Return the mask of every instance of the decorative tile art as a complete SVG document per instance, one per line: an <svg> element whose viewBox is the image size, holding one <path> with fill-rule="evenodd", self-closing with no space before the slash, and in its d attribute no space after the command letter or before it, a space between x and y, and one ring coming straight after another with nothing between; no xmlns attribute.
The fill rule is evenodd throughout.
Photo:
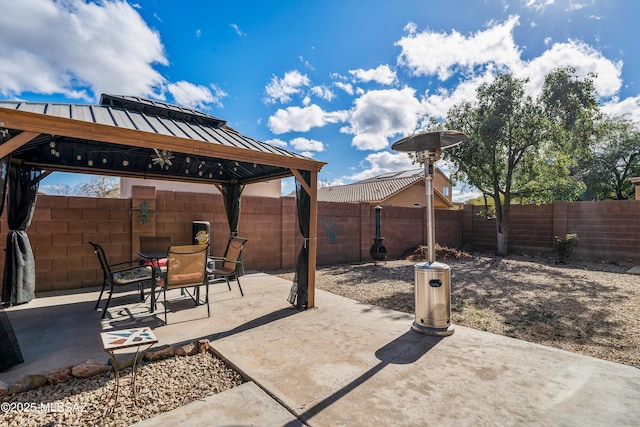
<svg viewBox="0 0 640 427"><path fill-rule="evenodd" d="M108 332L104 332L100 334L104 350L110 350L156 343L159 341L151 329L152 328L145 327L143 328L137 328Z"/></svg>

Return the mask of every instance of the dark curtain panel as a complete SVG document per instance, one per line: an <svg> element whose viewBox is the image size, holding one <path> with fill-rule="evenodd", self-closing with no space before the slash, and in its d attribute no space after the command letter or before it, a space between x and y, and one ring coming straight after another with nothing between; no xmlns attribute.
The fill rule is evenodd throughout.
<svg viewBox="0 0 640 427"><path fill-rule="evenodd" d="M0 304L0 373L24 362L22 354L10 320ZM2 215L5 201L6 191L6 185L8 173L8 166L10 163L10 155L0 160L0 215Z"/></svg>
<svg viewBox="0 0 640 427"><path fill-rule="evenodd" d="M295 275L288 301L299 309L306 309L308 304L308 284L309 252L308 245L310 222L310 196L304 189L300 183L296 179L296 193L298 221L301 234L304 238L304 242L297 259ZM301 175L307 184L310 185L311 175L311 171L301 171Z"/></svg>
<svg viewBox="0 0 640 427"><path fill-rule="evenodd" d="M230 235L229 239L238 235L238 229L241 206L240 198L244 187L244 185L236 183L231 184L225 184L221 185L224 204L230 230ZM240 266L237 271L238 276L243 276L244 272L242 261L242 256L239 260L240 262Z"/></svg>
<svg viewBox="0 0 640 427"><path fill-rule="evenodd" d="M244 186L235 182L234 184L224 184L221 186L225 209L227 215L230 231L230 237L237 236L241 205L240 204L240 197Z"/></svg>
<svg viewBox="0 0 640 427"><path fill-rule="evenodd" d="M35 209L36 197L39 184L38 178L42 171L17 165L10 165L9 172L8 212L7 219L9 229L7 239L3 287L2 302L9 305L14 305L29 302L34 297L35 289L35 261L26 231L30 223Z"/></svg>

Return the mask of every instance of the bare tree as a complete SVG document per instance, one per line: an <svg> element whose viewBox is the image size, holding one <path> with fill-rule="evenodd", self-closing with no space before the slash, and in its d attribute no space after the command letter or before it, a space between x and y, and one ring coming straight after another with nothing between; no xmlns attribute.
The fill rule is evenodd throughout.
<svg viewBox="0 0 640 427"><path fill-rule="evenodd" d="M92 177L77 184L72 193L79 196L84 196L102 198L117 198L120 194L120 186L119 179L117 178L102 176L92 176Z"/></svg>

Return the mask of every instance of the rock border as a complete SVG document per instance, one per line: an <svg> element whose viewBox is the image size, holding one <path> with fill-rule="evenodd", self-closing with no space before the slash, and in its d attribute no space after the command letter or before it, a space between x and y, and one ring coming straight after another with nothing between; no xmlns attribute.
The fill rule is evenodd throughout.
<svg viewBox="0 0 640 427"><path fill-rule="evenodd" d="M27 375L19 379L10 386L0 380L0 398L21 393L42 387L49 384L56 384L65 382L75 378L89 378L114 369L111 357L105 364L93 359L88 359L77 365L73 365L55 369L51 371L46 375L39 374L33 375ZM177 346L168 344L157 348L146 350L138 354L138 359L137 363L152 362L176 356L190 356L207 351L214 356L220 357L212 348L208 339L200 339L190 343ZM122 370L133 365L136 355L123 354L116 356L117 369Z"/></svg>

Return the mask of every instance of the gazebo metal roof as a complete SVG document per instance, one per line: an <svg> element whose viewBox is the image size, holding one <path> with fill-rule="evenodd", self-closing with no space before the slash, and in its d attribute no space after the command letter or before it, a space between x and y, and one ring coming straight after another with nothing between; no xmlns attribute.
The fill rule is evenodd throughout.
<svg viewBox="0 0 640 427"><path fill-rule="evenodd" d="M0 146L0 159L11 153L12 159L44 170L174 180L216 184L232 182L244 184L291 176L296 173L291 169L318 171L325 164L243 135L226 125L225 120L193 110L165 103L130 96L102 95L100 105L0 101L0 126L9 133L3 140L11 139Z"/></svg>

